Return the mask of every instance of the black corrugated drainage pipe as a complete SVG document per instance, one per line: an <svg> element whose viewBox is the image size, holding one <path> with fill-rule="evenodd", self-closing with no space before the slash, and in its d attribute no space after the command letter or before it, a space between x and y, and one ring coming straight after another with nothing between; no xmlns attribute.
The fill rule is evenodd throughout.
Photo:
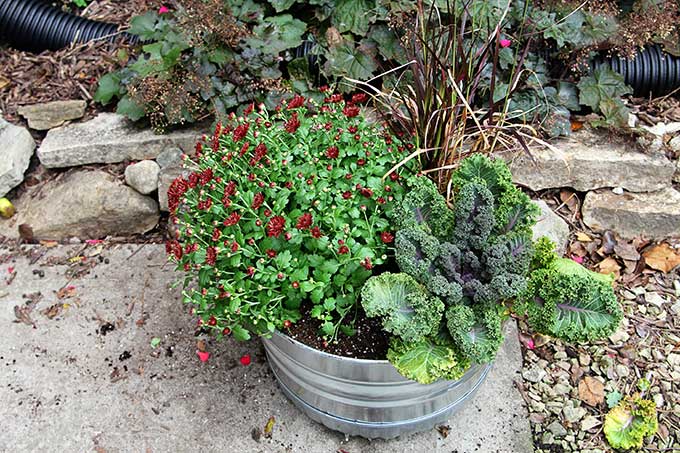
<svg viewBox="0 0 680 453"><path fill-rule="evenodd" d="M41 51L46 49L55 50L65 47L74 42L82 43L107 36L115 35L118 30L118 25L91 20L65 12L41 0L0 0L0 38L14 47L26 50Z"/></svg>
<svg viewBox="0 0 680 453"><path fill-rule="evenodd" d="M680 87L680 58L664 52L658 45L646 47L631 59L620 57L612 57L596 63L596 67L600 65L609 65L613 71L623 75L625 82L633 88L635 95L647 97L650 93L657 96L667 94Z"/></svg>

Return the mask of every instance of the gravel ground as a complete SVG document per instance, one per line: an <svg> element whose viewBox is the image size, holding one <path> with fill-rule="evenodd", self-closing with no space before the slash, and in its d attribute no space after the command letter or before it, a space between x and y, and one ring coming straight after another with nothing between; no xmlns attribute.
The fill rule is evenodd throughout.
<svg viewBox="0 0 680 453"><path fill-rule="evenodd" d="M523 380L518 386L528 406L536 452L566 452L599 453L613 451L606 441L602 429L605 415L608 411L606 397L615 390L626 396L638 392L637 383L642 378L646 378L652 383L645 395L656 403L659 422L658 434L645 440L644 447L640 451L680 451L680 273L678 269L667 274L646 268L641 272L624 276L625 285L619 284L617 288L625 315L620 328L608 340L589 345L569 345L556 340L531 334L526 325L520 324L524 360L522 374Z"/></svg>

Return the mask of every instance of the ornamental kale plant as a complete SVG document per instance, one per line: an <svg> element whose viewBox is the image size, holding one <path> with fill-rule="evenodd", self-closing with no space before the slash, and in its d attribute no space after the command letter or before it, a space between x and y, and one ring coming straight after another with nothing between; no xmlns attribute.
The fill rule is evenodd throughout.
<svg viewBox="0 0 680 453"><path fill-rule="evenodd" d="M346 103L341 95L327 93L322 105L298 95L280 105L272 115L262 106L256 111L251 107L228 127L217 126L214 134L197 145L195 157L185 160L192 173L173 182L169 191L170 219L179 226L180 240L168 242L168 251L186 273L184 301L192 304L207 328L245 340L252 334L265 335L300 320L302 302L311 304L310 316L321 321L321 335L334 338L341 326L347 332L353 319L358 292L375 267L386 261L387 247L393 240L393 210L403 199L406 190L401 181L412 174L408 166L382 180L387 171L413 146L390 135L389 131L365 120L358 105L367 99L360 93Z"/></svg>
<svg viewBox="0 0 680 453"><path fill-rule="evenodd" d="M553 244L543 239L533 245L531 229L539 212L537 206L512 183L510 172L504 162L478 154L463 160L451 179L454 195L451 209L430 179L420 177L413 182L402 203L395 207L397 232L395 237L396 259L401 273L369 278L362 290L362 304L369 317L380 317L384 328L392 337L388 358L403 375L422 383L458 378L472 363L487 363L493 360L503 340L502 325L512 312L527 313L530 324L538 331L571 341L592 340L605 337L615 329L622 316L609 280L581 267L573 261L557 259Z"/></svg>

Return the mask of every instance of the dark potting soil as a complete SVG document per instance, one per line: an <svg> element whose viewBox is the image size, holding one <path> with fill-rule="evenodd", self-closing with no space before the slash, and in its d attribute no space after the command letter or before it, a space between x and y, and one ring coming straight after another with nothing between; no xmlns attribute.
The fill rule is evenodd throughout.
<svg viewBox="0 0 680 453"><path fill-rule="evenodd" d="M327 342L319 335L320 321L312 318L309 312L312 306L301 306L302 318L287 329L283 329L284 333L304 344L318 350L340 356L354 358L376 360L385 360L389 346L389 337L382 329L379 319L375 318L367 318L363 310L359 307L355 324L356 333L352 336L348 336L340 331L335 341Z"/></svg>

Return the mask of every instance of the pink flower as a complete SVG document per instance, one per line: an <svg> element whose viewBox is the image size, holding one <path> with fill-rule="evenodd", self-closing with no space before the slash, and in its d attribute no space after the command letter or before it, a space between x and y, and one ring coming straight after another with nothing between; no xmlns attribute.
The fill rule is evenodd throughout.
<svg viewBox="0 0 680 453"><path fill-rule="evenodd" d="M168 13L171 11L167 7L163 5L159 8L158 12L159 14L163 14Z"/></svg>
<svg viewBox="0 0 680 453"><path fill-rule="evenodd" d="M200 361L204 363L208 361L210 356L210 353L206 351L197 351L197 354L200 360Z"/></svg>
<svg viewBox="0 0 680 453"><path fill-rule="evenodd" d="M526 345L528 349L533 350L535 349L535 344L533 338L529 338L526 342Z"/></svg>
<svg viewBox="0 0 680 453"><path fill-rule="evenodd" d="M575 255L573 255L572 254L571 259L579 264L582 264L584 259L583 258L583 257Z"/></svg>
<svg viewBox="0 0 680 453"><path fill-rule="evenodd" d="M244 354L240 359L240 363L244 366L248 366L251 362L251 356L248 354Z"/></svg>
<svg viewBox="0 0 680 453"><path fill-rule="evenodd" d="M511 40L507 39L500 39L499 42L501 48L505 48L510 47L511 43Z"/></svg>

